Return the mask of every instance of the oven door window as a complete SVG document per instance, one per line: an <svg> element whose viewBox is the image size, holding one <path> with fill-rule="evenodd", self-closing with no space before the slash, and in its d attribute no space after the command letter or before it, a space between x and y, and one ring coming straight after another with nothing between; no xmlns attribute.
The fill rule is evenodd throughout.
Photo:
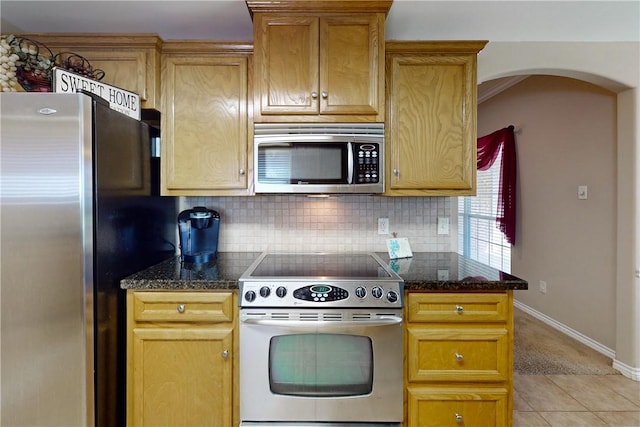
<svg viewBox="0 0 640 427"><path fill-rule="evenodd" d="M372 341L368 336L308 333L276 336L271 338L269 352L269 387L274 394L312 397L358 396L371 393L373 385L373 352Z"/></svg>
<svg viewBox="0 0 640 427"><path fill-rule="evenodd" d="M262 183L293 184L303 183L308 184L340 184L347 183L348 177L348 157L347 144L333 143L291 143L284 146L258 145L258 181Z"/></svg>

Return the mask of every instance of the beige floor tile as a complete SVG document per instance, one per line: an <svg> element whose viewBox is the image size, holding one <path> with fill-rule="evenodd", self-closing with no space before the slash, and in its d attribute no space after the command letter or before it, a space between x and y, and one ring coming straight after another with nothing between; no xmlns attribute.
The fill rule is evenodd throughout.
<svg viewBox="0 0 640 427"><path fill-rule="evenodd" d="M589 412L541 412L540 415L553 427L609 427L605 422L593 413Z"/></svg>
<svg viewBox="0 0 640 427"><path fill-rule="evenodd" d="M537 375L520 375L514 378L514 389L519 393L520 397L524 400L536 411L588 411L585 407L545 376Z"/></svg>
<svg viewBox="0 0 640 427"><path fill-rule="evenodd" d="M616 391L601 380L601 376L567 375L555 375L546 377L551 381L591 411L639 411L640 407Z"/></svg>
<svg viewBox="0 0 640 427"><path fill-rule="evenodd" d="M621 375L605 375L603 376L596 376L597 380L604 386L609 387L625 397L640 407L640 381L635 381Z"/></svg>
<svg viewBox="0 0 640 427"><path fill-rule="evenodd" d="M521 397L520 393L516 390L514 390L513 405L515 411L531 411L535 410L526 402L526 400Z"/></svg>
<svg viewBox="0 0 640 427"><path fill-rule="evenodd" d="M513 418L513 427L549 427L550 425L536 412L514 411Z"/></svg>
<svg viewBox="0 0 640 427"><path fill-rule="evenodd" d="M595 412L595 414L605 421L609 425L615 427L636 427L640 426L640 412Z"/></svg>

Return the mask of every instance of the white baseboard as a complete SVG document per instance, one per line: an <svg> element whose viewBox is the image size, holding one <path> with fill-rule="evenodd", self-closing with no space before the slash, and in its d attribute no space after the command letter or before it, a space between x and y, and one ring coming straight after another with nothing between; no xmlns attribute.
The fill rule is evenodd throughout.
<svg viewBox="0 0 640 427"><path fill-rule="evenodd" d="M626 377L631 379L635 381L640 381L640 368L635 368L621 362L615 359L613 359L612 367Z"/></svg>
<svg viewBox="0 0 640 427"><path fill-rule="evenodd" d="M542 313L514 299L514 307L520 309L535 318L589 347L598 352L614 360L615 360L615 351L590 338L579 332L565 325ZM614 369L617 369L614 365Z"/></svg>

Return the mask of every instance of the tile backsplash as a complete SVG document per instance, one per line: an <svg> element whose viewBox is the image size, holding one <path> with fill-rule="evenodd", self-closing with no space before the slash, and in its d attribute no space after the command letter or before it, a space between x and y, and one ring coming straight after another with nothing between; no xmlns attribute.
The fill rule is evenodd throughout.
<svg viewBox="0 0 640 427"><path fill-rule="evenodd" d="M437 217L451 217L451 197L388 197L364 195L347 195L323 199L294 195L259 195L252 197L185 197L180 200L180 209L188 209L199 205L218 211L221 217L218 251L223 252L299 251L314 252L326 251L341 252L373 251L387 252L386 241L392 235L379 235L377 231L377 218L389 218L390 232L396 232L398 237L408 237L413 252L443 252L456 251L452 246L456 240L450 235L437 235Z"/></svg>

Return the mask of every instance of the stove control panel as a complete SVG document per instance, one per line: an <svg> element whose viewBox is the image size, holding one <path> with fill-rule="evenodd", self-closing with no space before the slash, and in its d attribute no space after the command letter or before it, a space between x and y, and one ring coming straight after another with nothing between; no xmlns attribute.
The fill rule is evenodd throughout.
<svg viewBox="0 0 640 427"><path fill-rule="evenodd" d="M305 306L314 307L372 307L379 308L386 307L401 308L403 303L402 298L402 292L403 286L402 282L370 283L315 283L285 282L245 281L240 283L241 307L301 307Z"/></svg>
<svg viewBox="0 0 640 427"><path fill-rule="evenodd" d="M349 294L346 290L339 287L320 284L316 284L295 289L293 293L294 298L305 301L322 302L330 302L342 300L348 298Z"/></svg>

